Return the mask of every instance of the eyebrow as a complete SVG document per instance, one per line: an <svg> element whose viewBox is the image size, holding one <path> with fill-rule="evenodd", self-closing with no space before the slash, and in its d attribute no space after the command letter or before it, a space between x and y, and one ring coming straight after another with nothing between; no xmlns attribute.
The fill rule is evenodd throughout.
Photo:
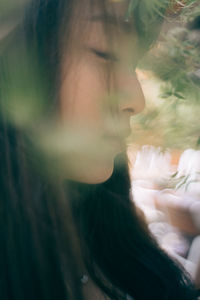
<svg viewBox="0 0 200 300"><path fill-rule="evenodd" d="M126 20L125 18L121 16L117 16L109 14L105 14L107 15L97 15L90 17L90 21L95 22L103 22L110 25L114 25L114 26L119 28L126 33L134 33L135 31L134 24L133 26L133 21Z"/></svg>

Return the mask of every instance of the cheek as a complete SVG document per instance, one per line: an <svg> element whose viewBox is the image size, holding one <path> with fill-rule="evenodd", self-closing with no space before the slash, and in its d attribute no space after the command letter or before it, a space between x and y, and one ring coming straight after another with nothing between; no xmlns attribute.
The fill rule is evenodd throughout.
<svg viewBox="0 0 200 300"><path fill-rule="evenodd" d="M60 92L60 108L61 118L63 122L86 123L96 123L100 122L101 116L101 112L102 98L106 92L105 85L105 81L101 75L96 65L85 60L86 61L81 61L76 65L75 65L67 72L62 82Z"/></svg>
<svg viewBox="0 0 200 300"><path fill-rule="evenodd" d="M71 69L63 79L60 91L60 108L61 122L67 125L64 129L69 129L69 134L71 133L70 129L72 129L73 137L72 142L69 138L70 144L70 152L66 156L62 158L61 167L65 166L65 161L69 164L70 172L67 173L67 178L87 183L100 183L106 180L111 176L113 169L113 160L117 150L110 149L112 145L108 145L108 141L102 139L103 123L102 103L103 104L102 98L106 95L105 80L94 63L92 64L84 62L78 64Z"/></svg>

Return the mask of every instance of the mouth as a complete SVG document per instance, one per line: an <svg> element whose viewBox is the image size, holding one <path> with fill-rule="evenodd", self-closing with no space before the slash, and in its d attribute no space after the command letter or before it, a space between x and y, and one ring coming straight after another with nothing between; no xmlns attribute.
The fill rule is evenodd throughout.
<svg viewBox="0 0 200 300"><path fill-rule="evenodd" d="M120 140L119 136L115 134L111 133L105 133L103 136L103 138L110 140Z"/></svg>
<svg viewBox="0 0 200 300"><path fill-rule="evenodd" d="M103 134L103 139L104 139L108 141L121 143L122 142L122 138L118 135L115 133L109 132L105 132L107 133Z"/></svg>
<svg viewBox="0 0 200 300"><path fill-rule="evenodd" d="M125 150L126 146L124 138L123 138L118 135L110 133L107 133L103 135L103 139L105 140L108 147L113 154L113 150L115 154L116 153L120 152L124 150Z"/></svg>
<svg viewBox="0 0 200 300"><path fill-rule="evenodd" d="M118 141L122 143L130 136L131 132L130 128L129 130L124 131L118 134L112 132L108 132L103 135L103 138L107 139L105 140Z"/></svg>

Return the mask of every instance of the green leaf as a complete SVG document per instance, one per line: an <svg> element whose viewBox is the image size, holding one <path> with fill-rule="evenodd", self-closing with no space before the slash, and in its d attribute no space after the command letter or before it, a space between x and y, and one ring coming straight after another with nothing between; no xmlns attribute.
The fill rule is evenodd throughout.
<svg viewBox="0 0 200 300"><path fill-rule="evenodd" d="M175 92L173 95L178 98L181 99L185 99L185 97L179 93Z"/></svg>
<svg viewBox="0 0 200 300"><path fill-rule="evenodd" d="M160 97L165 99L171 97L173 95L171 91L164 93L159 95L159 97Z"/></svg>

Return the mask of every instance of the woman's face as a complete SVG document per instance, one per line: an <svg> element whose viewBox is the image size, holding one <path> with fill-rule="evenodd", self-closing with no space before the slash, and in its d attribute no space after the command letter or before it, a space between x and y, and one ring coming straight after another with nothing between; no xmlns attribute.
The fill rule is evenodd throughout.
<svg viewBox="0 0 200 300"><path fill-rule="evenodd" d="M145 102L143 94L134 69L139 56L137 44L137 38L131 22L125 22L125 13L127 9L127 1L109 1L107 15L107 20L98 6L91 11L84 5L79 7L75 13L71 28L70 45L63 57L61 72L62 76L61 81L60 96L59 94L61 120L64 127L71 135L74 138L71 156L74 166L67 176L71 179L87 183L99 183L108 179L111 175L113 171L113 163L115 155L123 150L124 140L130 133L130 128L129 121L130 117L142 111Z"/></svg>

